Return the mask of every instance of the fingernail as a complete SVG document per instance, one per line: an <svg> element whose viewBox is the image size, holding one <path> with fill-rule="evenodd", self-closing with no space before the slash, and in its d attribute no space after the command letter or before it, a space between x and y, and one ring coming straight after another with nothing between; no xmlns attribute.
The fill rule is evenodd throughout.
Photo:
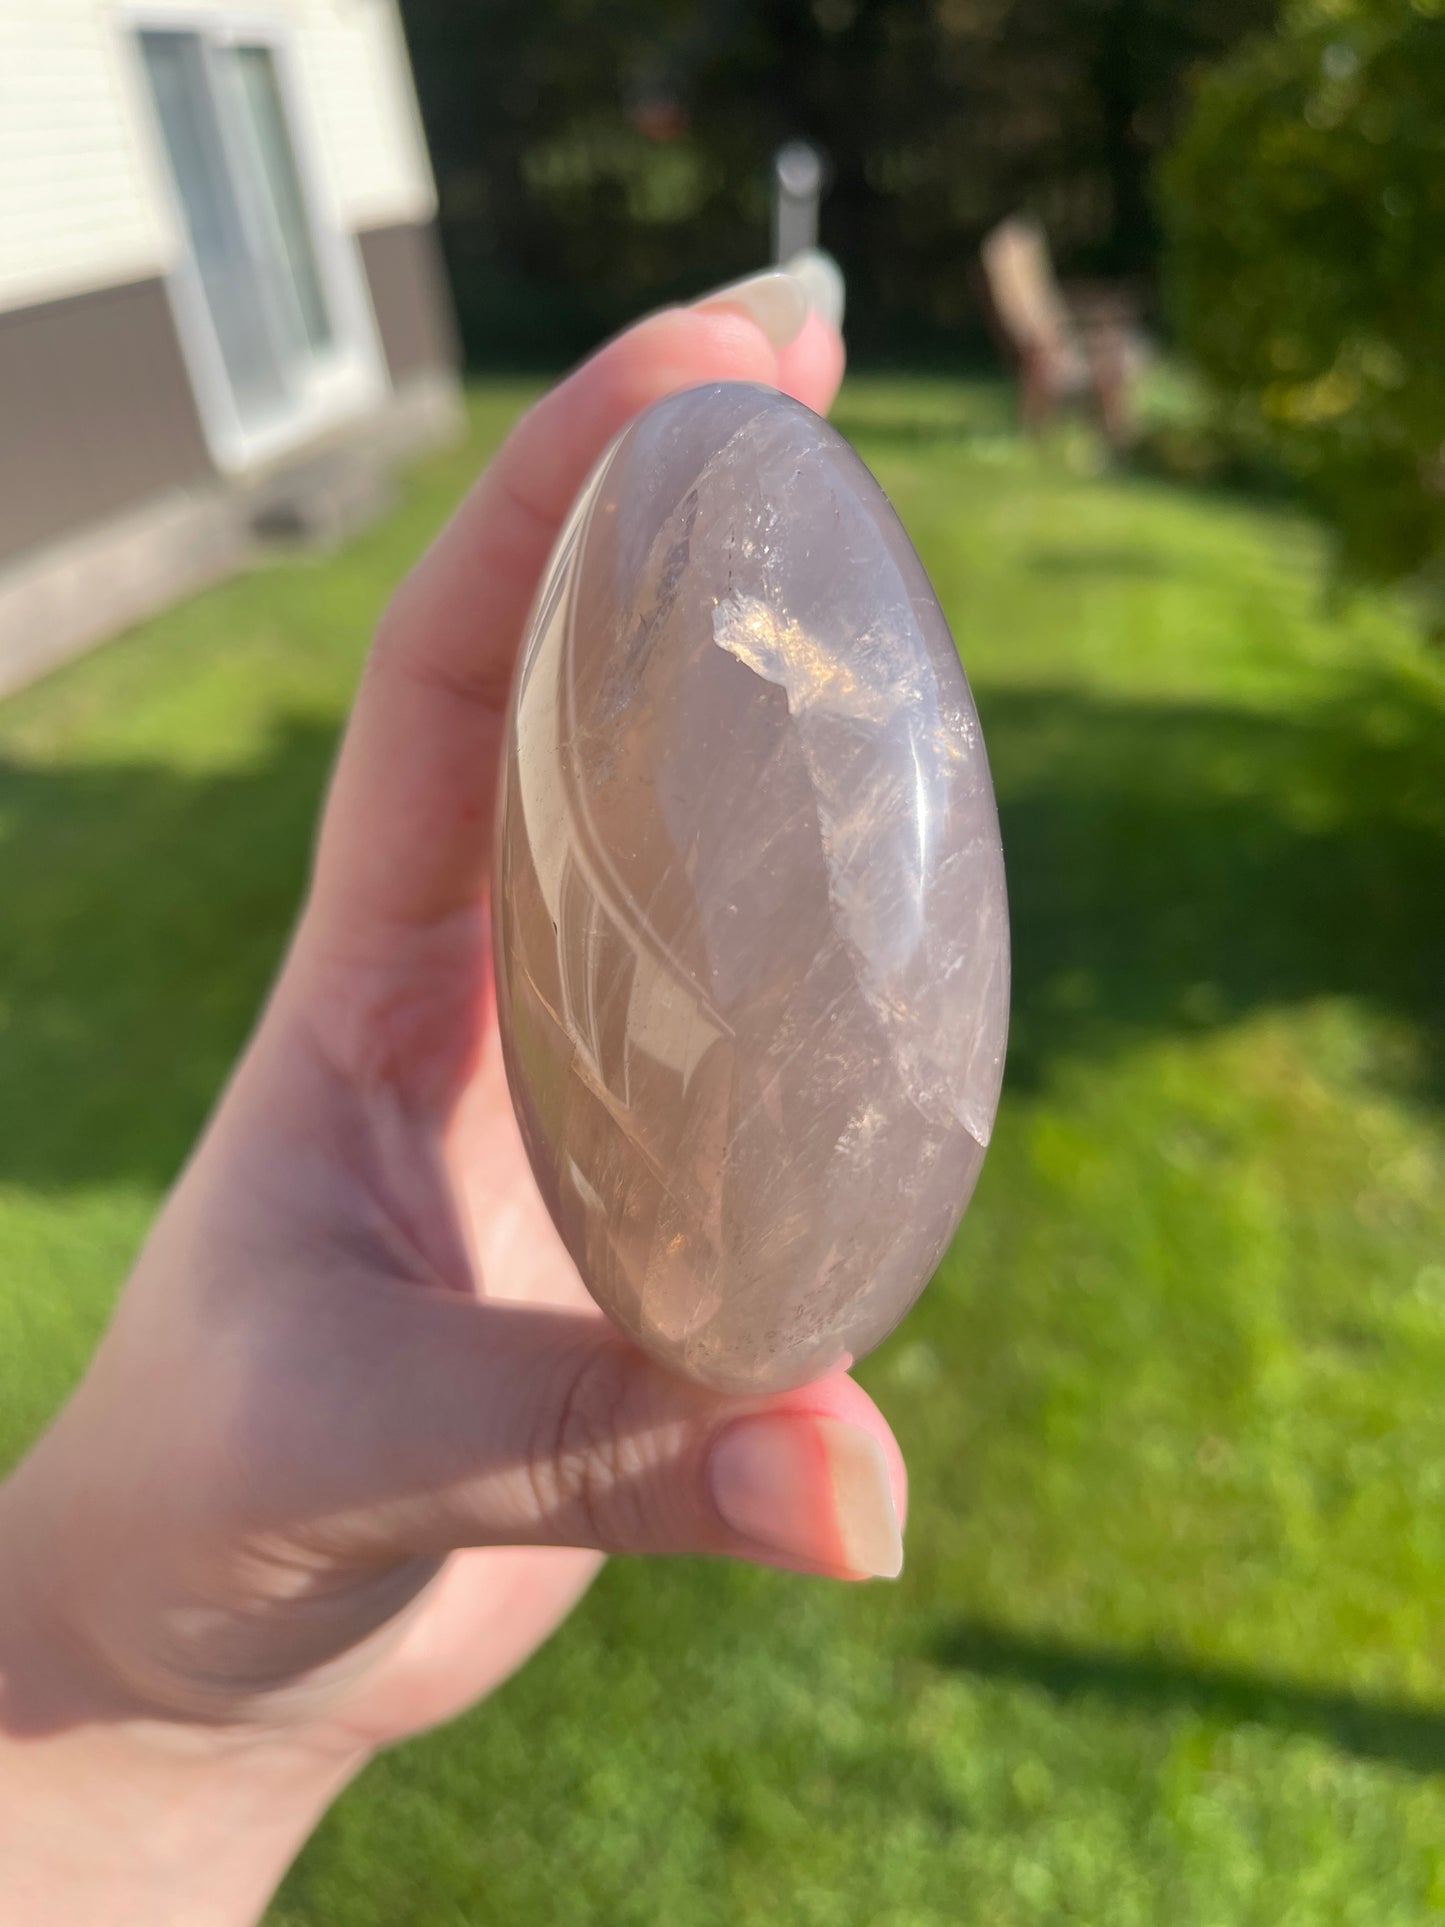
<svg viewBox="0 0 1445 1927"><path fill-rule="evenodd" d="M787 271L802 284L811 308L820 314L833 328L841 332L845 311L846 285L842 271L835 259L824 250L811 248L800 251L787 262Z"/></svg>
<svg viewBox="0 0 1445 1927"><path fill-rule="evenodd" d="M785 270L769 270L726 285L704 296L692 305L697 312L736 312L745 315L760 327L773 347L781 349L796 339L808 317L809 299L801 281Z"/></svg>
<svg viewBox="0 0 1445 1927"><path fill-rule="evenodd" d="M709 1474L714 1501L725 1522L738 1534L759 1547L860 1576L897 1577L903 1562L902 1539L884 1455L876 1440L858 1428L819 1415L759 1416L737 1421L725 1431L711 1452Z"/></svg>

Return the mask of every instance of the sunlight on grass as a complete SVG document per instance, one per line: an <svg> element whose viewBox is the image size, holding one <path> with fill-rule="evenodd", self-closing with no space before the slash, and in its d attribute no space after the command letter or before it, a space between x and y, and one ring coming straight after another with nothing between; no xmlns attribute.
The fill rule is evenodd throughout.
<svg viewBox="0 0 1445 1927"><path fill-rule="evenodd" d="M272 1911L276 1924L933 1927L1086 1921L1118 1927L1396 1927L1445 1910L1445 1131L1445 677L1382 600L1324 609L1312 530L1283 509L1077 470L1066 447L1019 444L1003 392L935 381L855 381L837 411L919 542L973 678L1000 795L1015 925L1016 985L1009 1079L989 1162L965 1228L917 1311L861 1373L894 1419L913 1471L907 1569L900 1585L846 1589L699 1563L614 1565L563 1635L487 1708L376 1765L327 1820ZM385 597L521 404L522 388L478 388L471 444L418 470L393 518L331 560L287 562L208 593L0 709L0 1452L20 1452L79 1370L129 1258L263 997L304 880L313 814L370 628Z"/></svg>

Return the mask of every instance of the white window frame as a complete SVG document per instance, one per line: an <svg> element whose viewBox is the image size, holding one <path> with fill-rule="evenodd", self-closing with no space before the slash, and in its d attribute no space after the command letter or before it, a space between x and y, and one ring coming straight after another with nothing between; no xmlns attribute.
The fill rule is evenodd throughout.
<svg viewBox="0 0 1445 1927"><path fill-rule="evenodd" d="M194 6L130 5L118 10L117 23L155 178L172 220L176 251L165 282L210 454L220 471L239 474L256 469L377 407L389 393L390 384L361 252L329 190L296 49L294 23L275 14ZM317 360L306 388L291 411L264 426L246 425L238 411L145 69L140 36L147 32L194 34L209 47L264 46L271 54L311 230L311 237L336 344L331 354Z"/></svg>

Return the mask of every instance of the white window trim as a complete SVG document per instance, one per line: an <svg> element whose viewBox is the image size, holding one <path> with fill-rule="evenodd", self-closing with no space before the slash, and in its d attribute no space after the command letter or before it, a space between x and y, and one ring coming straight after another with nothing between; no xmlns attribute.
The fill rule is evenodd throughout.
<svg viewBox="0 0 1445 1927"><path fill-rule="evenodd" d="M209 450L219 470L235 475L252 471L376 408L389 392L390 384L361 252L333 199L317 151L317 133L301 76L293 23L272 13L135 5L118 9L116 23L154 178L170 215L177 251L166 276L167 292ZM196 34L213 45L264 45L272 53L324 290L340 347L336 379L281 420L259 429L245 425L238 412L143 65L140 35L146 31Z"/></svg>

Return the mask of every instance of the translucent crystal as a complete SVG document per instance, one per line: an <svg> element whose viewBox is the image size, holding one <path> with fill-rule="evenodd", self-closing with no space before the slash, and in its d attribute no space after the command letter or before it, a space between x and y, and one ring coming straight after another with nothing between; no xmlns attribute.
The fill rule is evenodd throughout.
<svg viewBox="0 0 1445 1927"><path fill-rule="evenodd" d="M786 1389L860 1357L893 1328L923 1287L959 1221L982 1164L998 1100L1009 1003L1007 906L996 810L975 708L948 629L921 564L877 483L839 435L798 403L751 384L711 384L666 399L629 425L587 484L557 545L532 618L513 695L502 787L496 925L498 1003L511 1090L535 1176L592 1296L619 1327L671 1368L716 1387L747 1392Z"/></svg>

